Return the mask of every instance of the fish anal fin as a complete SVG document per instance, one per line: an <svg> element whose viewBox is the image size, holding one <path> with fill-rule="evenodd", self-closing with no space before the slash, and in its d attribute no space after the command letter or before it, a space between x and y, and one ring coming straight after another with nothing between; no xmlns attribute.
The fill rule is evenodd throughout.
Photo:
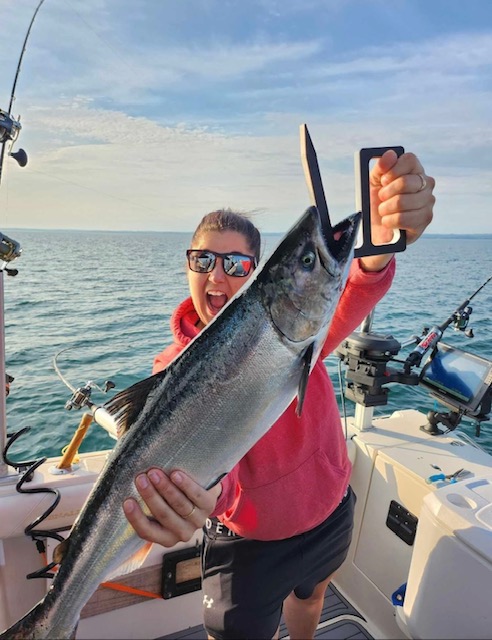
<svg viewBox="0 0 492 640"><path fill-rule="evenodd" d="M123 563L115 568L116 569L106 576L105 581L113 579L118 576L122 576L132 572L141 567L145 560L153 545L151 542L146 542L142 547L127 560Z"/></svg>
<svg viewBox="0 0 492 640"><path fill-rule="evenodd" d="M301 415L311 367L311 363L314 350L314 341L305 350L302 357L302 366L301 377L299 382L298 393L297 395L298 399L296 410L297 417Z"/></svg>
<svg viewBox="0 0 492 640"><path fill-rule="evenodd" d="M119 438L126 433L131 426L137 419L144 407L149 396L155 388L167 374L165 370L136 383L120 392L102 406L113 418L117 426L117 437Z"/></svg>

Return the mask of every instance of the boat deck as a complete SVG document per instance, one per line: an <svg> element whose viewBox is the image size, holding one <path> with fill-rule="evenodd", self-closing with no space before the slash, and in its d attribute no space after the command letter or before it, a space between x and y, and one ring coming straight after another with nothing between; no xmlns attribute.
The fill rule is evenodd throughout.
<svg viewBox="0 0 492 640"><path fill-rule="evenodd" d="M330 584L325 597L325 602L315 638L321 640L373 640L373 637L366 628L366 621L362 616L337 590L334 586ZM171 635L164 636L158 640L207 640L207 634L203 626L199 625ZM288 638L287 628L282 620L280 627L279 638Z"/></svg>

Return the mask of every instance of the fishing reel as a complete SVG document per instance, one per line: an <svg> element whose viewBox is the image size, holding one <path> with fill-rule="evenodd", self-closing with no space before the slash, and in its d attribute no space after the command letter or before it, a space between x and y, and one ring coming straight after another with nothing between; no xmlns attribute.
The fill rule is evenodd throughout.
<svg viewBox="0 0 492 640"><path fill-rule="evenodd" d="M16 140L22 128L20 122L13 119L12 116L5 111L0 108L0 143L6 142L10 140L12 142Z"/></svg>
<svg viewBox="0 0 492 640"><path fill-rule="evenodd" d="M102 389L95 381L90 380L83 386L76 388L72 385L62 373L58 365L58 359L61 354L72 349L74 345L69 346L69 347L62 349L54 355L52 362L54 369L57 375L64 384L73 394L65 404L65 409L70 410L74 409L78 410L85 406L91 408L94 406L91 400L92 389L96 389L103 393L107 393L111 389L115 388L115 383L110 380L105 381Z"/></svg>
<svg viewBox="0 0 492 640"><path fill-rule="evenodd" d="M74 409L79 410L85 406L92 407L93 405L91 398L92 389L96 389L105 394L116 386L111 380L105 381L103 388L102 388L94 382L89 380L85 386L75 389L70 399L65 404L65 409L70 410Z"/></svg>
<svg viewBox="0 0 492 640"><path fill-rule="evenodd" d="M21 128L20 120L16 120L8 113L0 108L0 144L5 144L8 142L14 143L18 138ZM28 156L24 149L20 149L16 152L10 152L9 155L16 160L20 167L25 167L28 161Z"/></svg>
<svg viewBox="0 0 492 640"><path fill-rule="evenodd" d="M4 271L10 276L15 276L18 274L18 270L9 268L6 265L10 262L21 256L22 250L20 243L0 232L0 270Z"/></svg>
<svg viewBox="0 0 492 640"><path fill-rule="evenodd" d="M470 338L474 338L473 328L467 328L470 317L473 310L471 306L467 306L463 309L459 309L454 312L453 317L453 328L455 331L459 331L463 332L466 337Z"/></svg>

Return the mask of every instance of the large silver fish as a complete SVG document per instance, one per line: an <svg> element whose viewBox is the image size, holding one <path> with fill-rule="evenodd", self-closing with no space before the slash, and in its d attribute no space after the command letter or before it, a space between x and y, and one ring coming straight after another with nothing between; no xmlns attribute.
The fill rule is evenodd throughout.
<svg viewBox="0 0 492 640"><path fill-rule="evenodd" d="M142 562L148 545L138 537L124 516L122 502L131 495L144 506L134 486L137 473L156 465L167 471L183 469L205 487L210 487L232 468L267 431L298 394L298 412L300 412L309 373L319 354L339 298L345 284L359 222L359 214L350 217L334 228L329 251L316 208L311 207L286 235L271 256L218 315L164 371L132 386L115 396L103 408L125 430L57 556L62 556L60 568L45 598L20 620L2 634L0 638L72 638L75 632L81 610L102 581L135 568Z"/></svg>

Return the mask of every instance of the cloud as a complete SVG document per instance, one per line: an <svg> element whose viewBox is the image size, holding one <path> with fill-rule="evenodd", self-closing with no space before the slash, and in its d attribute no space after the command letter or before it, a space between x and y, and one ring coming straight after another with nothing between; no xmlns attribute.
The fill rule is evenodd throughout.
<svg viewBox="0 0 492 640"><path fill-rule="evenodd" d="M164 127L143 118L131 118L122 113L98 111L82 101L54 111L31 114L37 127L44 126L51 132L57 123L60 127L58 144L33 154L26 170L9 165L6 209L8 226L98 229L111 228L142 230L191 230L199 216L217 207L227 206L256 211L258 224L263 231L285 231L310 203L300 163L297 118L293 117L291 134L283 136L224 135L184 127ZM427 170L438 179L436 213L434 232L458 232L463 226L463 214L474 201L474 225L467 221L469 232L485 231L483 224L490 200L491 171L486 169L479 172L437 164ZM310 129L315 142L332 219L338 220L355 210L353 151L359 147L364 123L347 133L336 124L317 123ZM382 123L365 138L368 147L387 142L386 126ZM73 144L63 146L60 141L64 131ZM36 202L32 202L29 193L36 193Z"/></svg>
<svg viewBox="0 0 492 640"><path fill-rule="evenodd" d="M306 121L311 129L335 219L354 210L353 153L361 147L400 144L418 153L429 172L438 178L436 214L435 231L444 223L465 229L462 212L467 202L472 203L477 227L491 231L487 203L490 193L483 183L491 183L490 148L492 134L490 124L492 32L477 25L474 30L456 29L430 35L388 39L384 30L382 4L375 4L379 38L352 38L350 46L342 46L336 26L350 23L354 2L330 3L329 10L315 12L327 4L259 1L233 12L238 3L197 1L192 12L187 2L148 3L92 0L82 4L52 0L44 5L35 24L22 69L14 113L21 112L24 127L19 143L29 151L31 162L23 172L9 160L9 185L0 191L0 202L8 212L10 226L63 226L92 228L192 229L197 214L222 205L261 210L266 230L285 230L308 203L299 156L298 126ZM0 29L3 44L0 57L5 72L0 80L1 95L8 95L19 48L35 2L18 9L17 3L8 3ZM335 27L330 31L324 28L330 19Z"/></svg>
<svg viewBox="0 0 492 640"><path fill-rule="evenodd" d="M130 134L118 141L117 126L112 129L112 140L99 144L88 144L59 147L33 158L23 174L19 170L11 171L9 189L9 226L45 227L42 222L51 219L50 227L109 228L136 229L179 230L192 229L198 215L220 206L232 206L243 209L263 208L277 214L284 209L287 213L287 227L308 203L299 165L294 170L298 179L292 180L292 167L284 160L292 155L291 140L231 137L218 136L184 129L160 129L153 123L147 123L150 130L157 130L151 142L139 138L132 140ZM37 192L36 206L28 206L30 190ZM304 200L293 213L292 202L298 199L301 192ZM123 115L119 126L125 130ZM282 187L282 195L276 191L280 183ZM146 130L142 125L140 135Z"/></svg>

